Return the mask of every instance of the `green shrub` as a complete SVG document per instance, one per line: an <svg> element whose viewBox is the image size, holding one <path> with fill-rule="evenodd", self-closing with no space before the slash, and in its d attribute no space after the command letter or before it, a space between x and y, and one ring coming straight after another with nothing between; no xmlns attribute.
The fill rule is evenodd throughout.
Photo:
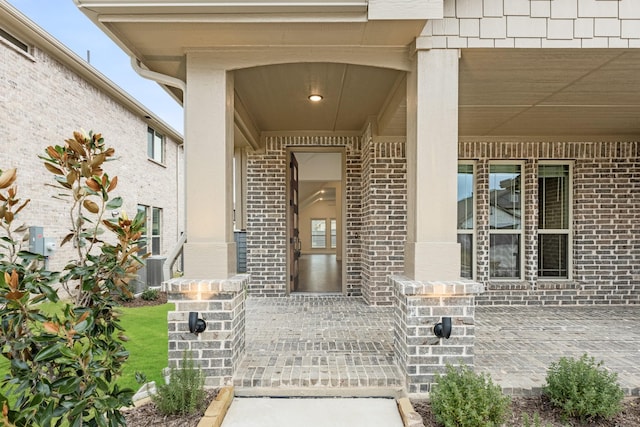
<svg viewBox="0 0 640 427"><path fill-rule="evenodd" d="M547 371L546 384L543 391L554 405L560 408L565 416L578 418L583 421L596 417L611 418L621 411L621 404L624 394L617 382L617 373L609 372L602 367L603 362L595 363L594 358L584 354L580 359L568 358L562 358L557 362L552 363Z"/></svg>
<svg viewBox="0 0 640 427"><path fill-rule="evenodd" d="M447 427L481 427L499 426L505 421L510 402L509 397L502 394L501 388L493 383L488 376L474 373L469 367L464 366L457 368L447 365L445 376L437 375L437 384L431 394L431 406L437 421Z"/></svg>
<svg viewBox="0 0 640 427"><path fill-rule="evenodd" d="M50 272L45 268L43 256L24 251L24 242L29 240L28 227L18 222L19 214L30 202L17 196L16 169L0 171L0 355L9 362L8 373L0 381L0 425L20 427L37 426L124 426L126 422L119 408L130 405L134 390L120 388L117 383L129 354L124 346L126 339L115 307L118 296L127 295L129 283L143 263L135 256L139 250L137 243L144 229L145 222L142 213L130 220L124 213L118 218L108 219L106 214L121 208L123 200L111 194L117 185L117 177L110 177L103 169L116 151L106 146L100 134L75 132L63 145L49 146L41 157L47 170L54 175L54 186L59 190L54 197L68 201L69 232L59 245L73 244L74 259L69 260L62 272ZM73 302L60 301L58 283L75 298ZM51 312L42 308L51 303L58 308Z"/></svg>
<svg viewBox="0 0 640 427"><path fill-rule="evenodd" d="M542 423L538 412L534 412L533 420L530 419L528 414L524 413L522 416L522 427L542 427ZM546 427L553 427L548 422L545 426Z"/></svg>
<svg viewBox="0 0 640 427"><path fill-rule="evenodd" d="M154 301L158 299L159 297L159 293L157 289L146 289L146 290L142 292L141 297L143 300L148 301Z"/></svg>
<svg viewBox="0 0 640 427"><path fill-rule="evenodd" d="M159 385L157 394L152 399L160 412L166 415L177 415L192 414L204 409L206 395L204 388L204 378L200 369L196 368L191 355L186 352L183 354L182 366L178 368L170 368L169 384Z"/></svg>

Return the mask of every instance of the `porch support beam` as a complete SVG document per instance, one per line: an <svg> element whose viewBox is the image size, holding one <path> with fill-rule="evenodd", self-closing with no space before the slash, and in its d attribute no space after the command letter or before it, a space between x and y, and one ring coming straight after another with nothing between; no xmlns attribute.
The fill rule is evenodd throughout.
<svg viewBox="0 0 640 427"><path fill-rule="evenodd" d="M414 66L407 78L407 128L408 232L405 250L405 274L414 280L425 281L441 280L445 281L458 280L460 276L460 250L457 241L457 170L458 154L457 150L458 136L458 50L424 50L418 49L415 54ZM421 46L418 39L416 46Z"/></svg>
<svg viewBox="0 0 640 427"><path fill-rule="evenodd" d="M184 249L185 277L192 279L224 279L235 273L236 267L235 245L232 233L232 182L233 143L234 125L234 104L233 75L226 70L210 66L214 62L208 54L187 54L187 74L188 88L185 103L185 179L186 227L188 239Z"/></svg>

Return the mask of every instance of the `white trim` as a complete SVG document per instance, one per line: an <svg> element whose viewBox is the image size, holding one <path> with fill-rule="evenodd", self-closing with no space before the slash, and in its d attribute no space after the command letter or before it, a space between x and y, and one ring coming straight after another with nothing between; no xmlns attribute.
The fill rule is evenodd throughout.
<svg viewBox="0 0 640 427"><path fill-rule="evenodd" d="M470 234L472 237L471 253L472 259L471 258L472 267L471 271L472 275L471 280L475 280L477 276L477 224L477 183L478 185L477 176L477 162L473 160L458 160L458 166L463 165L471 165L472 167L473 186L472 191L472 216L473 220L471 229L463 229L457 228L457 234Z"/></svg>
<svg viewBox="0 0 640 427"><path fill-rule="evenodd" d="M538 268L536 268L536 278L540 281L573 281L573 231L574 227L573 222L573 175L574 161L558 160L545 160L538 162L538 170L540 166L549 165L564 165L568 166L568 217L567 219L568 229L545 229L541 234L541 230L536 226L537 235L544 234L560 234L567 235L567 277L542 277L538 275ZM539 239L538 238L536 259L540 258ZM536 170L536 176L539 177L539 173ZM538 206L538 216L540 211ZM538 192L540 191L538 187Z"/></svg>
<svg viewBox="0 0 640 427"><path fill-rule="evenodd" d="M488 233L489 237L488 248L489 263L488 280L493 281L512 281L516 280L523 281L525 272L525 250L524 246L525 232L525 185L525 162L522 160L490 160L488 163L488 183L487 194L490 199L491 169L491 165L517 165L520 169L520 229L492 229L490 222L490 211L488 217ZM519 277L492 277L490 265L491 261L491 234L520 235L519 244ZM490 210L491 204L489 199L488 209Z"/></svg>

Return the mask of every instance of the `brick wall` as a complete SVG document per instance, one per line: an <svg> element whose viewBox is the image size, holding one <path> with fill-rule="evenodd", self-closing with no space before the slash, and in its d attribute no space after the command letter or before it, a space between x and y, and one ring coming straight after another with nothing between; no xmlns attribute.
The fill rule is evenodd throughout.
<svg viewBox="0 0 640 427"><path fill-rule="evenodd" d="M444 0L444 20L429 20L423 34L431 37L433 48L543 48L547 47L580 48L627 48L640 47L640 3L636 0L504 0Z"/></svg>
<svg viewBox="0 0 640 427"><path fill-rule="evenodd" d="M402 274L404 269L404 245L406 238L406 158L404 142L378 141L372 138L365 138L363 142L362 167L363 171L362 212L363 223L362 234L362 280L363 294L368 303L378 305L393 305L393 290L387 278L391 274Z"/></svg>
<svg viewBox="0 0 640 427"><path fill-rule="evenodd" d="M53 198L58 191L47 184L53 181L38 157L47 145L64 144L65 139L71 137L74 130L86 129L102 133L107 144L114 147L119 161L106 164L105 169L111 176L118 176L119 182L113 196L122 196L125 201L124 210L135 215L137 203L163 208L163 252L171 250L179 232L182 214L178 209L178 181L183 173L178 167L182 150L172 140L167 140L164 166L147 159L147 123L103 91L92 85L44 51L35 46L31 55L26 55L0 42L0 144L1 148L0 169L17 167L19 193L22 197L31 199L30 206L20 213L20 221L30 225L43 226L45 237L53 237L59 243L67 232L67 203ZM59 270L73 257L72 245L64 245L50 257L50 269Z"/></svg>
<svg viewBox="0 0 640 427"><path fill-rule="evenodd" d="M247 219L247 272L251 274L250 294L264 296L284 296L287 291L287 209L287 166L288 162L286 148L291 147L346 147L347 169L354 174L348 177L346 185L346 196L348 201L356 200L359 194L359 181L358 164L353 155L359 151L359 138L355 137L283 136L275 136L266 138L265 151L248 153L247 160L247 201L246 205ZM359 215L360 206L357 202L352 205L347 203L347 221L344 230L347 235L347 288L350 295L360 295L359 283L355 277L359 274L358 247L351 247L350 243L359 236L358 223L348 221Z"/></svg>
<svg viewBox="0 0 640 427"><path fill-rule="evenodd" d="M172 279L163 283L163 290L167 292L169 301L175 303L175 310L168 313L168 361L170 367L179 367L187 351L202 370L206 387L217 387L232 384L232 377L244 355L245 349L245 289L249 279L247 275L240 274L225 280L195 281L184 279ZM198 318L205 321L206 329L202 333L196 334L189 332L189 312L197 312Z"/></svg>
<svg viewBox="0 0 640 427"><path fill-rule="evenodd" d="M640 207L640 142L541 142L537 143L507 142L461 142L459 146L460 159L475 159L477 184L477 245L476 260L477 280L486 284L488 292L475 298L478 304L617 304L640 303L640 275L637 270L640 263L640 231L637 226ZM525 192L524 235L524 281L490 281L488 275L488 241L487 182L489 160L508 160L525 160L523 183ZM572 251L572 280L551 280L537 278L537 230L538 222L537 167L542 161L562 159L573 164L572 175Z"/></svg>

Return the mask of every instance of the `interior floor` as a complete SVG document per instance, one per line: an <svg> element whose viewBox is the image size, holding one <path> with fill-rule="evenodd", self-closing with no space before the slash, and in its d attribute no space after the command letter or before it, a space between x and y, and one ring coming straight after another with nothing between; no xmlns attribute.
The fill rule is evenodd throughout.
<svg viewBox="0 0 640 427"><path fill-rule="evenodd" d="M342 293L342 265L341 261L336 261L336 254L303 254L299 259L299 284L297 292L321 293Z"/></svg>

